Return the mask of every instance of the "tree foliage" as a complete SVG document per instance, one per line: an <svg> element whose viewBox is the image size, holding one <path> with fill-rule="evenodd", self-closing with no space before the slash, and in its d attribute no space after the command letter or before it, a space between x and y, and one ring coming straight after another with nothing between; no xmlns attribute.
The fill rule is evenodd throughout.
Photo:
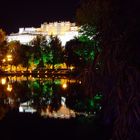
<svg viewBox="0 0 140 140"><path fill-rule="evenodd" d="M61 42L57 36L52 37L54 36L50 36L49 44L50 50L51 48L52 60L50 60L50 61L53 66L53 70L55 65L55 64L59 64L63 62L63 49L61 43Z"/></svg>

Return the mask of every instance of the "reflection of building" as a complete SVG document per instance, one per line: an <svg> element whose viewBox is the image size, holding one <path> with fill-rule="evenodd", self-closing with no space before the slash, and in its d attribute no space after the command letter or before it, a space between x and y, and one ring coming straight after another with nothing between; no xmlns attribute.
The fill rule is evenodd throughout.
<svg viewBox="0 0 140 140"><path fill-rule="evenodd" d="M74 111L63 105L62 104L58 111L52 111L52 113L49 109L49 107L46 108L46 110L42 110L41 115L42 116L52 118L59 118L68 119L72 117L76 117L76 113Z"/></svg>
<svg viewBox="0 0 140 140"><path fill-rule="evenodd" d="M23 44L27 44L32 40L38 35L42 35L46 36L46 38L51 35L58 36L61 41L62 41L62 45L64 46L66 42L72 39L76 36L78 36L78 27L74 24L76 23L66 22L55 22L51 23L45 23L41 24L41 27L39 28L32 28L34 27L28 28L19 28L19 32L17 33L10 34L7 38L8 38L8 41L16 40L21 42Z"/></svg>
<svg viewBox="0 0 140 140"><path fill-rule="evenodd" d="M37 111L38 110L36 110L32 107L31 106L31 102L30 101L26 101L28 102L21 103L19 107L19 112L24 112L33 113Z"/></svg>
<svg viewBox="0 0 140 140"><path fill-rule="evenodd" d="M50 111L49 106L44 110L42 110L41 115L42 116L52 118L59 118L68 119L72 117L76 117L76 113L72 110L65 106L67 105L65 104L66 98L65 97L61 97L61 108L60 106L59 110L55 111L50 112L52 111Z"/></svg>

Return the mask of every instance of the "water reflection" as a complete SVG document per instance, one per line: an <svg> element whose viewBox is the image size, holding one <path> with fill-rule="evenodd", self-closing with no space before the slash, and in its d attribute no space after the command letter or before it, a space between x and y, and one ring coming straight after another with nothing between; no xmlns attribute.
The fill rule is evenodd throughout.
<svg viewBox="0 0 140 140"><path fill-rule="evenodd" d="M26 101L28 102L20 103L19 110L19 112L28 112L32 113L37 112L37 110L33 108L31 102L30 101Z"/></svg>
<svg viewBox="0 0 140 140"><path fill-rule="evenodd" d="M51 106L49 105L48 104L47 108L41 110L41 116L47 117L60 118L64 118L69 119L71 117L75 117L76 115L76 113L72 110L67 107L65 103L66 99L65 97L61 97L61 104L60 108L56 111L52 110L54 111L51 111Z"/></svg>
<svg viewBox="0 0 140 140"><path fill-rule="evenodd" d="M30 77L32 76L26 77L23 76L19 77L13 76L9 76L7 77L1 77L0 80L1 81L0 86L0 120L4 117L7 112L13 109L17 110L22 113L23 112L33 113L36 112L40 114L40 115L44 117L65 118L75 117L78 112L75 107L76 106L81 95L82 95L83 89L81 85L81 81L64 77L61 77L61 79L57 77L45 78L40 78Z"/></svg>

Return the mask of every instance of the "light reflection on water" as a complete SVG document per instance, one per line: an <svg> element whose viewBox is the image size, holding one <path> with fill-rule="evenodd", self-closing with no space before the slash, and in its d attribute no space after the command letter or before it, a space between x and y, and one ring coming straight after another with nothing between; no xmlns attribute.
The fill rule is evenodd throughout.
<svg viewBox="0 0 140 140"><path fill-rule="evenodd" d="M41 116L45 118L47 117L54 118L63 118L68 119L72 117L76 117L77 114L81 114L75 109L75 107L78 103L79 98L83 93L83 88L80 80L72 79L70 79L66 77L61 77L61 79L56 77L44 78L27 77L21 76L22 77L10 76L8 77L1 77L0 80L0 119L2 119L9 110L15 109L19 111L20 113L24 112L24 113L28 112L29 113L37 113ZM86 113L81 113L82 114L87 115Z"/></svg>

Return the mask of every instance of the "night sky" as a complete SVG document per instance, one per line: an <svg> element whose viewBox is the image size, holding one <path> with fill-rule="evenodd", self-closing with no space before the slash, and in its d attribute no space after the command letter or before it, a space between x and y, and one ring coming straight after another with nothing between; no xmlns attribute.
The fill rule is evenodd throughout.
<svg viewBox="0 0 140 140"><path fill-rule="evenodd" d="M79 4L80 0L3 0L5 1L1 2L0 11L0 28L1 28L7 32L7 34L11 33L12 32L18 32L18 28L21 27L39 27L43 22L60 21L75 21L75 18L76 10Z"/></svg>

